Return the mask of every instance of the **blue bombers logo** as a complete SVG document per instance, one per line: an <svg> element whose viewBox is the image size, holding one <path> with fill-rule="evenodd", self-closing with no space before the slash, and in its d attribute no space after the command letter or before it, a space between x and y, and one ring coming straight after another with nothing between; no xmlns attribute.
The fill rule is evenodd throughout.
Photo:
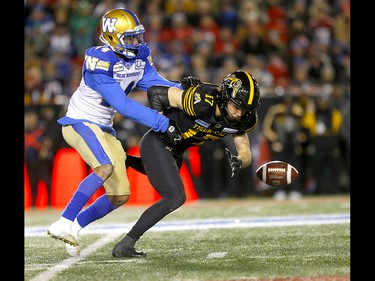
<svg viewBox="0 0 375 281"><path fill-rule="evenodd" d="M112 33L116 30L115 25L117 21L117 19L115 18L103 18L102 23L102 32L107 32Z"/></svg>

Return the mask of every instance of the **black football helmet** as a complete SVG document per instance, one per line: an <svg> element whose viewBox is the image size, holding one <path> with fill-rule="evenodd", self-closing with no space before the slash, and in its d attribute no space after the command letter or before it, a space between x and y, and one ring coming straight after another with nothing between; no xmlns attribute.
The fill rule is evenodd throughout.
<svg viewBox="0 0 375 281"><path fill-rule="evenodd" d="M127 9L123 8L115 9L109 11L104 14L100 21L100 35L99 39L106 44L115 52L125 56L130 59L139 57L141 48L146 45L145 38L144 39L145 30L138 18L134 13Z"/></svg>
<svg viewBox="0 0 375 281"><path fill-rule="evenodd" d="M239 127L242 123L251 119L260 105L260 93L259 86L257 82L250 73L242 70L238 70L231 73L224 79L222 84L219 86L218 97L218 104L222 117L229 126L235 127ZM227 110L227 105L230 100L236 107L241 109L246 112L242 116L240 121L230 119Z"/></svg>

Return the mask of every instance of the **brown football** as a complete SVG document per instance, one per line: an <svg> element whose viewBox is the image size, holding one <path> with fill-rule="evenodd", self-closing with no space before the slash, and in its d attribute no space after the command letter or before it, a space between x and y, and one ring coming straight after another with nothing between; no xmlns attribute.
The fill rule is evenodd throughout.
<svg viewBox="0 0 375 281"><path fill-rule="evenodd" d="M272 161L264 164L259 167L256 171L256 176L262 181L267 184L271 186L284 186L292 183L296 181L299 175L298 170L288 163L281 161Z"/></svg>

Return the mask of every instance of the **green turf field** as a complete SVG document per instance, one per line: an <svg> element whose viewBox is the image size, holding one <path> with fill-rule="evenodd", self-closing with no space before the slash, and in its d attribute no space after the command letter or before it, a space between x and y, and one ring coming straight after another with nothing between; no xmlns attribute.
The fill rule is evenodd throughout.
<svg viewBox="0 0 375 281"><path fill-rule="evenodd" d="M95 222L82 232L80 238L82 247L81 256L71 258L65 251L63 243L46 236L46 228L58 218L62 210L47 209L43 210L29 210L25 212L24 274L26 280L64 280L68 281L81 280L137 280L141 281L178 280L182 281L193 280L309 280L350 280L350 195L340 196L310 196L296 202L288 201L278 202L270 198L229 199L217 200L201 200L184 206L168 216L143 236L137 244L137 249L147 252L148 256L143 259L112 258L111 251L115 243L121 239L147 206L134 206L122 207L101 220ZM321 277L318 279L310 279L306 277ZM299 279L290 279L293 277L303 277Z"/></svg>

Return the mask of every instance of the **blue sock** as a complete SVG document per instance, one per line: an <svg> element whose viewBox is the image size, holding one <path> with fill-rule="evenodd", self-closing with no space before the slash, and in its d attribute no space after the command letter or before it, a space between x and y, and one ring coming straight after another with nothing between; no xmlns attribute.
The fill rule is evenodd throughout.
<svg viewBox="0 0 375 281"><path fill-rule="evenodd" d="M69 220L74 221L77 215L88 201L95 192L97 190L102 186L104 182L99 176L94 173L89 174L81 183L63 212L62 216Z"/></svg>
<svg viewBox="0 0 375 281"><path fill-rule="evenodd" d="M78 222L81 227L85 227L86 226L92 222L99 219L103 217L118 207L112 205L112 204L109 200L106 194L104 194L101 196L87 208L79 213L77 217Z"/></svg>

